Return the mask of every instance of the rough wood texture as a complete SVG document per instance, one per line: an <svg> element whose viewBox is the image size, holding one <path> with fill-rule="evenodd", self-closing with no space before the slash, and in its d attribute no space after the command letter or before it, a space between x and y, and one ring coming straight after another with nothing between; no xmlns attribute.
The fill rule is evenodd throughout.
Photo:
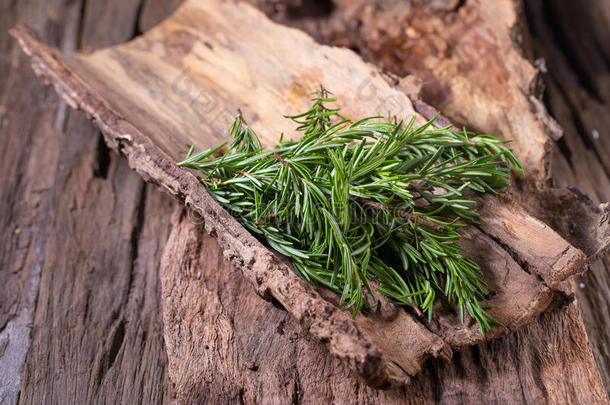
<svg viewBox="0 0 610 405"><path fill-rule="evenodd" d="M175 324L202 338L193 343L194 347L213 348L214 360L192 356L186 351L169 362L182 365L185 374L178 397L189 403L193 400L253 399L265 397L269 402L297 402L374 403L439 401L444 403L535 402L560 402L583 403L607 402L607 398L591 372L595 373L576 303L570 304L565 311L551 312L518 333L456 353L451 364L432 360L408 390L376 391L362 385L352 372L304 333L296 321L284 311L259 299L222 256L221 249L213 238L203 237L195 226L195 244L202 247L201 281L194 273L185 274L188 281L180 286L196 295L205 294L197 314L204 321ZM19 389L19 364L15 359L28 351L27 332L38 287L39 268L33 265L54 257L54 251L44 248L48 234L45 223L69 230L74 217L90 216L100 203L97 192L87 196L87 180L72 189L89 208L60 213L51 195L61 194L64 182L55 183L56 176L75 174L75 163L65 164L64 145L72 147L75 155L98 155L86 160L95 173L110 173L108 178L96 177L97 184L111 184L119 176L134 176L125 170L109 171L102 168L126 164L113 154L107 155L95 138L84 136L90 127L65 123L82 120L78 114L69 114L53 94L36 83L24 60L4 33L19 17L43 34L44 41L70 52L80 41L78 31L81 1L23 1L3 5L0 14L0 136L3 141L0 212L3 238L0 276L4 285L10 284L18 303L10 309L8 325L0 332L0 402L13 403ZM54 404L69 397L72 403L85 403L88 391L99 383L63 384L52 389L57 373L36 374L35 369L57 370L57 359L62 359L64 380L91 379L92 373L79 367L81 353L99 352L106 339L84 338L77 347L61 345L62 337L52 337L45 317L39 317L34 325L53 354L28 363L21 378L30 402L43 398ZM126 351L131 341L128 336L121 347L108 374L119 385L133 374L133 365L142 370L163 365L164 349L158 345L148 345L144 351ZM593 309L594 319L605 325L599 309L607 306L607 269L595 267L585 276L586 288L579 290L580 307ZM149 403L163 403L163 384L150 372L141 385L119 388L106 383L95 394L96 401L115 403L124 391L147 392L152 387ZM54 323L75 314L67 309L84 288L73 288L74 278L61 275L73 265L67 262L64 268L43 268L57 280L55 289L64 297L53 312ZM571 163L583 170L570 171L569 184L588 183L608 178L584 174L588 165L599 168L599 160L581 157L578 132L574 131ZM607 328L588 321L589 333L597 354L607 355ZM93 297L112 291L112 285L97 283L109 266L80 276L96 287L88 292ZM83 252L94 249L111 258L115 252L103 246L108 240L78 236ZM163 9L168 2L146 1L141 14L140 29L148 28L143 16L160 15L150 9ZM585 190L597 201L609 200L603 193L610 188L595 184ZM151 315L160 323L158 296L150 291L144 301L157 309ZM98 221L96 232L111 234L117 222ZM116 195L124 204L140 198L129 190ZM146 233L148 239L160 250L164 244L163 239ZM159 191L149 185L145 200L156 199ZM74 325L85 322L88 328L102 328L77 315ZM5 391L6 375L11 378L17 391ZM101 356L93 361L91 369L97 370L107 357ZM154 219L166 223L169 218L153 210ZM156 339L158 328L146 331L147 339ZM234 285L239 297L227 293L227 285ZM598 356L598 366L603 370L609 362ZM563 114L564 126L571 123L569 114ZM91 308L100 313L110 312L110 308ZM147 250L139 250L139 258L148 255ZM154 262L146 273L156 272ZM279 353L284 362L273 362ZM241 317L241 311L257 316ZM14 334L16 326L26 333ZM555 45L552 41L543 48L548 49ZM575 20L567 17L567 27ZM7 276L5 268L15 268ZM132 311L129 320L138 314Z"/></svg>
<svg viewBox="0 0 610 405"><path fill-rule="evenodd" d="M584 2L581 8L572 3L559 0L527 2L527 18L532 36L531 40L536 57L544 57L547 74L542 75L546 86L545 103L564 129L565 137L554 147L552 170L556 187L578 187L579 192L564 198L591 199L594 206L610 201L610 149L608 132L610 101L610 65L610 43L607 39L610 22L610 3L600 0ZM610 299L610 255L606 254L601 261L592 264L589 271L580 278L577 294L590 341L607 390L610 390Z"/></svg>
<svg viewBox="0 0 610 405"><path fill-rule="evenodd" d="M571 303L563 310L543 314L537 321L513 334L455 353L451 364L441 360L430 360L409 386L385 391L376 390L363 385L353 370L331 355L303 330L297 321L277 305L260 300L237 270L225 259L216 239L202 235L202 229L191 216L179 210L174 216L175 225L165 250L161 272L165 327L170 329L166 337L168 356L168 374L173 382L170 396L179 403L213 402L248 403L400 403L423 404L435 402L446 404L487 403L607 403L607 396L599 380L576 303Z"/></svg>
<svg viewBox="0 0 610 405"><path fill-rule="evenodd" d="M551 288L557 288L568 277L584 269L582 262L583 253L574 247L566 244L563 238L555 233L549 234L547 230L549 226L539 220L528 215L513 201L498 202L498 200L507 200L505 196L494 198L485 195L480 201L479 211L481 216L480 227L483 231L502 244L519 262L528 272L537 275ZM534 242L544 240L544 244Z"/></svg>
<svg viewBox="0 0 610 405"><path fill-rule="evenodd" d="M75 51L79 43L107 46L130 39L135 22L131 7L138 2L107 1L108 10L123 7L124 14L100 13L93 29L84 19L88 6L96 8L95 2L52 0L26 0L17 2L0 2L0 137L3 146L0 150L0 281L3 287L0 296L0 404L42 403L163 403L166 357L163 344L158 274L159 256L168 234L170 218L162 214L172 209L173 202L130 170L126 162L108 150L99 131L93 128L83 114L74 112L51 90L38 82L15 42L9 39L8 30L18 21L27 22L43 35L46 41L67 52ZM116 23L118 28L109 34L107 27Z"/></svg>
<svg viewBox="0 0 610 405"><path fill-rule="evenodd" d="M350 51L320 46L303 34L269 22L258 12L243 4L189 1L170 19L133 42L86 55L63 57L43 47L22 26L13 32L32 59L35 70L50 81L71 106L84 110L102 130L109 145L124 154L137 172L198 211L204 217L206 230L217 237L227 256L245 273L261 296L276 298L299 320L305 329L329 345L332 353L345 360L372 386L385 387L403 383L418 372L428 355L446 357L447 350L435 332L451 346L458 348L484 341L474 324L461 325L450 311L443 311L431 332L408 315L394 318L390 329L373 314L360 316L355 321L314 292L215 203L191 174L176 167L172 162L179 159L190 142L202 147L214 146L221 141L217 127L224 117L212 122L199 110L201 95L223 112L242 106L265 143L273 144L281 132L290 132L280 114L284 107L295 113L307 102L305 87L315 88L314 82L321 83L339 96L347 116L360 117L373 110L387 108L397 115L408 116L416 114L409 99ZM469 232L477 237L466 238L470 251L487 253L476 257L484 268L491 292L492 314L510 330L515 330L533 319L551 303L551 292L524 271L540 272L550 288L557 288L560 282L582 269L585 256L547 227L542 226L523 212L510 232L489 233L511 251L505 251L482 234ZM375 90L374 94L356 103L346 103L360 80ZM525 270L514 264L514 280L531 278L531 282L512 283L506 269L514 259L528 265ZM411 331L410 351L394 350L403 344L405 331ZM266 38L285 38L271 49L267 45ZM276 74L269 76L269 63L283 66ZM257 26L257 32L240 41L251 26ZM487 339L505 332L504 328L494 328ZM526 243L534 243L531 249L519 249Z"/></svg>
<svg viewBox="0 0 610 405"><path fill-rule="evenodd" d="M336 0L331 8L318 8L314 18L298 18L299 14L294 12L295 4L305 9L312 6L303 1L284 2L294 6L281 8L275 7L276 0L253 0L254 4L259 4L276 20L302 28L322 42L345 46L358 50L365 59L400 77L413 73L422 80L421 95L424 101L434 106L452 119L456 124L465 125L479 132L493 133L514 140L513 145L522 161L529 180L539 188L547 182L550 175L548 171L551 139L561 136L561 130L549 116L533 91L538 83L537 70L522 54L521 44L523 31L520 0L471 0L467 1L445 0L387 0L381 1L355 0Z"/></svg>

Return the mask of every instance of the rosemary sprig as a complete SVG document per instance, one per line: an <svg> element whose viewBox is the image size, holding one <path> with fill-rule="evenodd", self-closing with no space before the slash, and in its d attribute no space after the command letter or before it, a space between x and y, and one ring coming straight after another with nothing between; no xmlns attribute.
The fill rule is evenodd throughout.
<svg viewBox="0 0 610 405"><path fill-rule="evenodd" d="M502 140L489 136L436 127L434 119L419 128L414 127L415 117L408 122L372 117L353 122L341 116L339 110L328 108L326 103L337 101L322 88L314 98L312 108L303 114L288 117L299 125L297 130L304 135L297 141L282 141L272 149L264 150L257 136L239 114L230 129L233 140L225 151L221 151L225 145L195 153L192 147L182 165L205 173L203 181L210 193L244 225L278 252L291 258L295 271L305 280L313 285L319 283L341 294L341 302L355 314L364 307L375 305L367 299L372 295L371 280L375 281L378 291L399 305L414 306L432 316L434 301L441 296L456 306L463 323L465 309L478 323L483 334L495 321L478 302L488 293L478 264L462 256L457 229L465 224L459 220L475 221L477 214L471 209L476 203L464 193L468 190L497 193L508 186L511 166L522 172L520 164Z"/></svg>

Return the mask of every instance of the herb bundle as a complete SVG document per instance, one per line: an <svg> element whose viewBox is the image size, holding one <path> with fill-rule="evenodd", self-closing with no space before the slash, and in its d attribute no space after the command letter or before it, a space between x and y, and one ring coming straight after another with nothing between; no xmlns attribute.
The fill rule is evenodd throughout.
<svg viewBox="0 0 610 405"><path fill-rule="evenodd" d="M511 165L521 172L521 165L502 140L489 136L435 127L435 118L419 128L414 128L415 116L408 122L372 117L353 122L343 117L338 109L326 107L328 103L336 101L322 88L314 98L312 108L303 114L287 117L297 123L302 136L298 141L282 141L272 149L264 149L257 136L239 114L230 129L233 140L225 151L225 145L195 153L193 146L180 165L198 170L206 174L202 180L212 195L245 226L268 243L275 250L290 258L298 275L311 284L319 283L341 295L341 303L355 314L362 308L375 305L368 300L373 295L371 280L378 291L397 304L419 308L431 317L435 300L441 297L456 306L462 323L465 309L477 321L483 334L496 322L478 302L488 293L478 264L462 256L457 229L465 224L459 220L474 221L477 215L472 209L476 202L464 195L467 190L498 193L508 185Z"/></svg>

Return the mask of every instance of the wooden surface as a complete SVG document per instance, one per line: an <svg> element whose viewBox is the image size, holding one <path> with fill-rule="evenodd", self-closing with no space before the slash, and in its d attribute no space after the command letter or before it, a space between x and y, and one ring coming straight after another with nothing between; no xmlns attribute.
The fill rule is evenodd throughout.
<svg viewBox="0 0 610 405"><path fill-rule="evenodd" d="M597 204L610 201L610 147L607 127L610 116L610 78L609 74L610 44L607 40L610 23L610 4L606 1L593 1L584 3L582 8L576 8L569 2L551 1L547 2L531 2L526 10L532 37L532 47L536 56L545 58L547 73L543 77L546 86L545 101L550 111L558 120L564 130L565 136L553 149L553 163L554 183L559 187L577 187ZM610 298L610 254L606 254L601 260L591 265L590 270L579 280L577 294L591 345L606 388L610 391Z"/></svg>
<svg viewBox="0 0 610 405"><path fill-rule="evenodd" d="M455 353L451 364L439 359L427 363L422 372L408 387L386 391L374 390L362 384L353 371L320 348L286 312L256 296L236 269L229 266L218 249L202 248L216 243L212 237L201 238L201 229L188 216L178 210L174 217L175 225L168 246L180 252L171 256L183 259L182 266L162 266L163 301L170 304L164 315L164 321L174 329L167 347L169 362L167 372L179 377L171 393L181 404L216 399L221 403L413 403L421 404L434 402L454 404L471 403L606 403L605 392L589 368L593 366L584 330L576 306L570 305L565 312L545 313L537 322L512 335Z"/></svg>
<svg viewBox="0 0 610 405"><path fill-rule="evenodd" d="M92 398L109 402L138 398L145 402L162 402L166 385L171 395L180 398L251 400L264 397L280 402L324 400L376 402L409 398L413 402L435 399L447 402L508 401L583 400L602 401L605 395L590 377L591 360L576 306L572 303L565 312L552 312L518 334L459 353L451 365L432 361L410 389L382 392L367 388L316 342L311 342L286 312L258 298L226 263L213 239L196 237L203 258L201 282L193 272L187 274L185 287L204 289L206 298L197 310L189 308L201 322L194 322L199 356L177 350L174 365L185 366L183 386L171 387L165 378L166 351L161 336L160 297L158 280L159 258L170 228L168 211L175 205L151 186L144 186L120 158L108 152L84 117L66 110L50 90L36 84L26 64L7 37L2 37L1 71L10 73L0 83L2 93L1 132L8 145L2 152L2 205L11 214L2 216L2 239L2 278L10 294L3 294L2 309L5 326L0 335L0 365L3 400L12 404L21 386L20 399L28 404L41 402L80 403ZM45 41L68 51L83 43L80 2L21 2L0 15L1 27L11 26L18 15L43 33ZM598 304L608 305L603 292L604 272L591 287ZM137 21L125 22L125 39L138 30ZM592 323L593 331L604 349L604 329ZM140 16L153 15L154 1L140 9ZM191 221L173 228L176 233L194 226ZM90 34L104 46L104 31ZM26 339L33 318L32 343ZM116 17L110 12L107 17L116 23ZM22 374L16 372L26 359ZM227 291L244 292L237 297ZM277 360L279 352L287 361ZM99 201L114 201L111 206Z"/></svg>
<svg viewBox="0 0 610 405"><path fill-rule="evenodd" d="M0 132L3 146L0 150L2 171L0 193L1 208L0 277L2 284L0 312L0 403L85 403L92 401L112 403L163 403L166 358L162 335L162 323L159 315L160 287L157 273L159 257L169 231L170 218L162 213L172 209L173 202L150 185L145 185L124 161L107 149L98 131L82 115L72 112L56 95L54 91L38 82L6 32L19 20L32 24L49 42L68 52L83 44L110 45L131 38L135 27L138 2L114 1L107 4L122 8L124 13L101 15L94 30L86 20L87 9L82 1L27 1L3 2L0 14ZM116 24L111 40L106 28Z"/></svg>
<svg viewBox="0 0 610 405"><path fill-rule="evenodd" d="M461 323L453 310L440 305L430 325L412 315L396 309L390 318L374 311L359 314L353 321L332 296L319 296L214 202L191 173L174 165L191 143L200 147L213 147L227 139L219 127L223 117L210 120L218 111L227 112L241 105L265 144L273 145L283 132L291 136L294 124L281 117L278 111L309 102L305 91L295 95L295 90L317 81L334 91L347 116L357 119L393 100L394 106L387 106L393 114L408 117L415 115L421 124L430 117L418 116L407 96L349 50L318 45L301 32L271 22L257 10L247 5L200 0L187 1L171 18L132 42L85 55L64 56L41 45L23 25L12 31L40 76L50 81L71 107L85 111L102 131L109 146L126 157L135 171L202 215L206 231L217 238L226 256L241 270L261 296L278 300L301 324L304 329L328 345L331 353L345 360L373 387L386 387L408 383L429 356L450 358L450 347L463 348L520 328L535 318L553 302L566 301L561 283L568 277L583 270L585 255L570 245L549 227L531 217L516 204L497 198L481 198L481 231L472 226L464 231L466 252L481 265L490 293L490 312L505 328L495 327L483 338L474 322ZM372 97L363 98L351 91L364 81L376 90ZM177 250L166 262L180 264L185 254ZM165 323L165 339L170 341L172 326ZM248 27L257 27L257 32L243 39ZM202 110L201 96L214 104ZM267 38L284 38L269 48ZM178 377L170 372L171 382Z"/></svg>

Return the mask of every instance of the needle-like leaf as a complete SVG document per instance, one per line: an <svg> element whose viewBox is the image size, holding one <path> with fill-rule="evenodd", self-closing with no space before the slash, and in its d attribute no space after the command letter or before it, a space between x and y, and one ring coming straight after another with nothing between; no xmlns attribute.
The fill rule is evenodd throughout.
<svg viewBox="0 0 610 405"><path fill-rule="evenodd" d="M435 126L435 118L416 129L414 117L406 122L372 116L353 122L325 104L335 101L326 90L320 88L309 111L290 117L303 135L298 141L282 141L272 149L264 151L256 134L239 113L230 129L233 139L226 151L220 152L224 146L196 153L192 147L180 165L204 172L203 181L212 195L249 229L262 238L274 249L292 259L296 273L309 283L323 285L341 295L341 302L355 314L363 307L373 306L370 281L375 281L378 291L397 304L417 307L431 318L435 301L440 297L455 305L462 321L465 309L479 324L483 334L496 323L479 303L488 293L477 264L463 256L457 229L465 225L458 220L475 221L477 215L471 208L476 204L464 193L468 191L501 193L509 183L511 166L521 173L521 166L506 142L488 135L478 135Z"/></svg>

